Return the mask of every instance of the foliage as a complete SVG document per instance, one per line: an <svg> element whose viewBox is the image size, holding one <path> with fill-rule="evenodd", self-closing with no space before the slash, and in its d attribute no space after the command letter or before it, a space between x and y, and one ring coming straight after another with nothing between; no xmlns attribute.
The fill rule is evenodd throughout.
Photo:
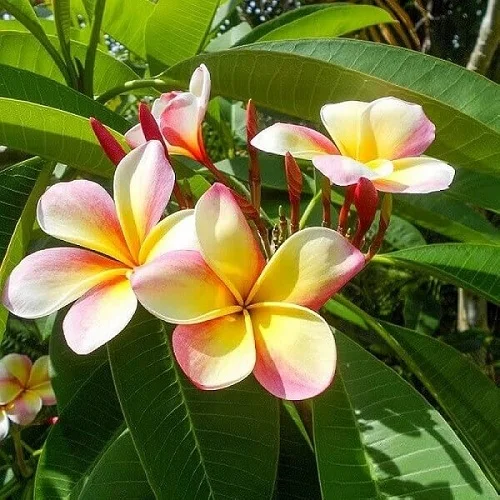
<svg viewBox="0 0 500 500"><path fill-rule="evenodd" d="M117 142L125 147L124 133L137 121L137 106L171 90L187 89L192 72L203 62L211 71L212 98L202 130L212 165L177 156L173 161L178 182L188 204L201 198L216 175L222 175L242 197L255 192L249 170L244 103L251 99L259 111L259 129L278 121L321 127L320 109L325 103L393 96L420 104L436 126L436 140L428 153L456 167L457 177L449 190L428 195L395 195L393 214L378 256L320 311L334 330L339 360L333 386L311 401L284 402L268 394L251 378L221 391L199 391L184 376L173 355L171 326L140 308L127 328L106 346L85 357L70 351L62 335L62 312L34 322L16 318L0 305L1 355L20 351L35 360L49 348L59 420L54 426L51 413L41 413L33 426L21 429L28 473L19 468L20 437L10 436L2 453L0 498L138 498L248 499L415 498L495 498L500 489L500 398L495 383L500 372L500 342L496 319L500 302L499 198L500 156L500 90L496 83L443 59L397 46L356 39L374 38L376 33L403 34L415 48L412 29L393 22L403 9L335 2L289 9L285 2L276 2L272 11L255 11L257 2L181 0L58 0L33 8L29 1L0 0L0 8L17 19L0 21L0 144L7 148L0 156L0 289L23 256L55 244L34 222L38 199L49 185L81 178L94 180L109 189L113 167L87 121L93 116L106 125ZM289 224L289 182L282 158L259 152L262 215L245 212L279 246ZM325 202L322 180L309 161L299 160L301 226L320 226L329 207L335 229L347 190L334 187ZM455 305L459 287L486 299L491 328L457 332ZM376 222L365 239L372 242L379 229ZM167 208L172 213L183 203L178 197ZM353 227L358 211L351 209L347 224ZM437 44L434 53L443 56L443 48Z"/></svg>

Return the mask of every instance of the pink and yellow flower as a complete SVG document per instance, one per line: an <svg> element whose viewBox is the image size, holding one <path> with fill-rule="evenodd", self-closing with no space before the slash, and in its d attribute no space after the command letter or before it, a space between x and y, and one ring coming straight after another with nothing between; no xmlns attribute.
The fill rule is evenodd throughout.
<svg viewBox="0 0 500 500"><path fill-rule="evenodd" d="M295 157L312 161L315 167L337 185L346 186L356 184L361 177L372 181L378 190L393 193L426 193L447 189L454 178L454 168L437 159L421 155L435 139L435 127L425 114L421 106L390 97L369 102L350 101L322 106L321 112L322 121L333 141L316 131L306 127L281 123L275 124L259 133L252 141L252 145L264 151L283 155L289 152Z"/></svg>
<svg viewBox="0 0 500 500"><path fill-rule="evenodd" d="M240 381L253 372L258 381L275 396L295 400L312 397L327 388L333 378L336 362L336 347L330 328L316 311L337 291L364 266L364 256L337 232L326 228L309 228L294 234L278 250L267 263L240 208L228 188L216 182L200 199L196 205L194 219L200 251L178 251L166 253L153 262L135 269L131 277L132 287L141 303L154 315L177 325L173 334L173 347L176 358L184 372L199 388L210 390L228 387Z"/></svg>
<svg viewBox="0 0 500 500"><path fill-rule="evenodd" d="M79 354L86 354L96 349L114 337L128 324L137 307L137 300L130 284L129 277L133 269L149 263L161 253L178 248L197 248L194 226L193 209L177 212L158 223L169 201L174 181L174 171L165 156L164 147L159 141L150 141L126 155L116 168L114 179L114 200L99 184L85 180L77 180L52 186L40 199L37 210L37 218L41 229L51 236L81 247L53 248L38 251L28 256L14 269L5 286L2 301L9 311L22 318L36 318L46 316L75 301L64 319L63 328L68 345Z"/></svg>
<svg viewBox="0 0 500 500"><path fill-rule="evenodd" d="M19 425L27 425L33 422L43 405L54 405L56 401L50 380L49 371L49 356L42 356L33 363L27 356L18 354L9 354L0 360L0 440L7 436L9 428L9 420Z"/></svg>
<svg viewBox="0 0 500 500"><path fill-rule="evenodd" d="M202 64L193 73L188 92L173 91L162 95L154 101L151 111L157 121L170 153L187 156L204 163L206 156L201 127L205 115L209 100L211 84L208 69ZM142 128L139 123L124 134L130 146L134 148L146 142Z"/></svg>

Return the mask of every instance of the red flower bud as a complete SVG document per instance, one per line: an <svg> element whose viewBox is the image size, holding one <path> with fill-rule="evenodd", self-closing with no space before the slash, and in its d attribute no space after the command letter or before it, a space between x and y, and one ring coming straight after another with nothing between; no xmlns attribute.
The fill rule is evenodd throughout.
<svg viewBox="0 0 500 500"><path fill-rule="evenodd" d="M95 135L104 151L110 160L116 165L126 156L126 152L118 141L104 125L95 118L90 118L90 123Z"/></svg>

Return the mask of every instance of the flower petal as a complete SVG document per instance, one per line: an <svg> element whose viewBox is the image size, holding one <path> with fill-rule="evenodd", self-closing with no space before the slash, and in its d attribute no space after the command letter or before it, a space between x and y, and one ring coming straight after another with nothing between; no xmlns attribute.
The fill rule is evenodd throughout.
<svg viewBox="0 0 500 500"><path fill-rule="evenodd" d="M248 314L239 313L226 316L198 324L177 326L173 334L172 340L175 356L183 371L198 388L212 390L228 387L239 382L248 376L254 368L256 356L251 324Z"/></svg>
<svg viewBox="0 0 500 500"><path fill-rule="evenodd" d="M99 184L85 180L77 180L69 182L58 183L47 190L38 203L37 216L41 229L48 234L61 240L103 253L130 265L132 264L132 259L120 226L112 198Z"/></svg>
<svg viewBox="0 0 500 500"><path fill-rule="evenodd" d="M175 97L181 93L177 91L173 91L166 93L162 94L159 98L154 101L151 111L152 115L159 121L161 114L169 102ZM141 124L139 123L131 128L125 135L125 139L131 148L135 148L145 143L146 141L144 134L142 130Z"/></svg>
<svg viewBox="0 0 500 500"><path fill-rule="evenodd" d="M18 381L21 386L25 387L28 382L32 368L32 362L28 356L14 353L4 356L0 361L0 377L1 379L13 377Z"/></svg>
<svg viewBox="0 0 500 500"><path fill-rule="evenodd" d="M394 171L389 175L378 179L373 182L377 190L394 193L427 193L444 190L448 188L453 180L456 171L449 165L439 160L432 158L423 156L415 158L403 158L392 162L394 166Z"/></svg>
<svg viewBox="0 0 500 500"><path fill-rule="evenodd" d="M204 64L201 64L193 73L190 81L189 92L199 99L198 108L198 123L200 127L204 118L210 97L211 83L210 74L207 68Z"/></svg>
<svg viewBox="0 0 500 500"><path fill-rule="evenodd" d="M350 244L348 240L334 230L314 227L302 230L289 237L273 256L256 283L246 303L275 302L284 302L296 304L314 309L318 309L336 292L341 288L364 267L365 259L362 253Z"/></svg>
<svg viewBox="0 0 500 500"><path fill-rule="evenodd" d="M391 97L386 97L367 103L355 101L327 105L322 108L321 115L325 125L335 142L343 154L363 162L369 161L379 158L392 160L408 156L416 156L422 154L434 140L435 134L435 127L426 116L421 106Z"/></svg>
<svg viewBox="0 0 500 500"><path fill-rule="evenodd" d="M360 142L360 128L361 118L369 103L357 101L346 101L344 102L324 105L321 109L321 116L322 122L343 156L344 155L359 160L358 154L358 150Z"/></svg>
<svg viewBox="0 0 500 500"><path fill-rule="evenodd" d="M292 400L300 400L316 396L329 386L333 378L336 365L336 347L332 333L327 323L317 313L298 306L290 306L285 307L281 304L260 304L249 309L253 327L257 353L257 359L254 371L254 375L264 388L277 397Z"/></svg>
<svg viewBox="0 0 500 500"><path fill-rule="evenodd" d="M118 164L114 179L114 197L119 220L132 255L137 258L139 254L140 247L147 235L160 219L167 205L171 195L175 179L173 170L165 155L164 146L158 141L150 141L131 152Z"/></svg>
<svg viewBox="0 0 500 500"><path fill-rule="evenodd" d="M386 161L381 164L377 164L377 168L371 168L367 165L346 156L334 155L325 155L323 156L316 156L312 161L314 166L329 179L332 184L340 186L346 186L355 184L363 177L369 180L373 181L385 174L392 171L392 162Z"/></svg>
<svg viewBox="0 0 500 500"><path fill-rule="evenodd" d="M31 319L46 316L54 312L77 299L96 284L113 276L124 275L128 269L118 262L86 250L75 248L53 248L39 251L28 256L14 269L7 282L3 291L2 302L9 311L18 316Z"/></svg>
<svg viewBox="0 0 500 500"><path fill-rule="evenodd" d="M87 354L95 350L113 338L124 329L132 318L137 308L137 300L128 279L124 277L116 277L108 281L101 283L89 291L71 307L64 320L63 325L64 334L69 347L78 354Z"/></svg>
<svg viewBox="0 0 500 500"><path fill-rule="evenodd" d="M178 95L171 101L162 113L160 119L160 129L168 144L177 148L176 153L181 154L184 150L184 155L188 156L199 161L203 161L205 154L201 132L201 121L199 117L206 112L201 108L200 99L193 94L185 92Z"/></svg>
<svg viewBox="0 0 500 500"><path fill-rule="evenodd" d="M49 368L49 356L42 356L36 360L32 367L29 379L26 387L40 396L44 405L53 405L57 403L50 379Z"/></svg>
<svg viewBox="0 0 500 500"><path fill-rule="evenodd" d="M243 302L265 265L265 260L248 224L240 208L228 188L220 183L216 183L202 195L195 208L196 229L202 253L208 264L225 283L239 301Z"/></svg>
<svg viewBox="0 0 500 500"><path fill-rule="evenodd" d="M168 216L153 228L142 245L138 261L142 264L150 261L169 251L182 250L191 250L200 251L198 240L196 235L194 210L182 210Z"/></svg>
<svg viewBox="0 0 500 500"><path fill-rule="evenodd" d="M6 438L8 434L9 428L9 419L5 410L0 410L0 441Z"/></svg>
<svg viewBox="0 0 500 500"><path fill-rule="evenodd" d="M194 251L182 250L167 253L148 263L135 269L130 279L134 291L142 305L154 315L169 322L181 324L200 323L242 308L237 306L236 300L224 284L208 266L200 253Z"/></svg>
<svg viewBox="0 0 500 500"><path fill-rule="evenodd" d="M34 392L28 390L23 393L6 407L6 412L11 421L19 425L28 425L33 422L42 407L42 399Z"/></svg>
<svg viewBox="0 0 500 500"><path fill-rule="evenodd" d="M312 129L303 126L281 123L277 123L260 132L252 139L251 144L260 150L275 154L284 155L289 152L296 158L310 160L317 155L328 154L338 154L338 150L332 142L322 134Z"/></svg>

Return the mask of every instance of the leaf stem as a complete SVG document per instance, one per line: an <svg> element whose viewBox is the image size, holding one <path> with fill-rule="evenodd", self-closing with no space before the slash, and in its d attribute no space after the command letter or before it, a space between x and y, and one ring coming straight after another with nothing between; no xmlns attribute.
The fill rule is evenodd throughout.
<svg viewBox="0 0 500 500"><path fill-rule="evenodd" d="M300 230L304 228L310 216L318 201L319 201L322 196L322 191L318 190L314 196L309 202L305 209L303 214L300 220L299 226Z"/></svg>
<svg viewBox="0 0 500 500"><path fill-rule="evenodd" d="M173 82L169 83L164 80L156 78L150 79L141 79L128 81L121 85L110 89L96 98L96 101L104 104L108 101L121 94L135 90L145 88L153 88L161 92L167 91L175 87L175 83Z"/></svg>
<svg viewBox="0 0 500 500"><path fill-rule="evenodd" d="M16 464L21 475L25 479L30 477L32 473L25 462L24 457L23 448L21 438L20 431L17 425L12 425L10 431L13 441L15 452L16 460Z"/></svg>
<svg viewBox="0 0 500 500"><path fill-rule="evenodd" d="M92 28L88 46L87 48L84 68L83 85L83 89L84 93L93 98L93 91L94 70L97 47L99 42L100 35L106 0L96 0L92 24Z"/></svg>

